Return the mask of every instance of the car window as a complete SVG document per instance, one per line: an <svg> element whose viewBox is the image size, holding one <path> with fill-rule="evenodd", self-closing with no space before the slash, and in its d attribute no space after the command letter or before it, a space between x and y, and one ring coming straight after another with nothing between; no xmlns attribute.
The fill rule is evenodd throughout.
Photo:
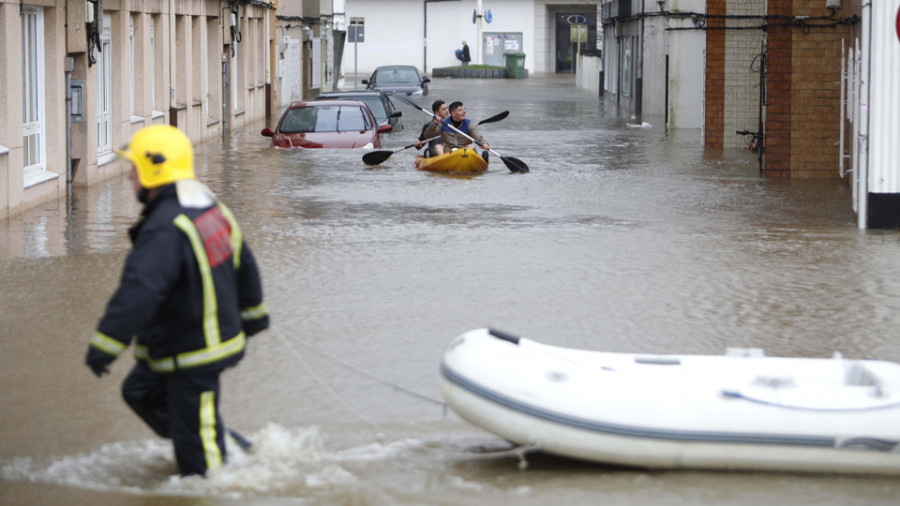
<svg viewBox="0 0 900 506"><path fill-rule="evenodd" d="M318 122L319 109L314 107L301 107L297 108L289 109L283 120L278 132L286 134L310 132L316 131L316 127Z"/></svg>
<svg viewBox="0 0 900 506"><path fill-rule="evenodd" d="M384 103L382 101L380 96L367 96L362 98L362 100L369 108L376 119L380 121L387 118L387 114Z"/></svg>
<svg viewBox="0 0 900 506"><path fill-rule="evenodd" d="M380 71L377 71L373 79L374 82L378 85L403 84L419 84L419 80L418 73L413 69L384 69Z"/></svg>
<svg viewBox="0 0 900 506"><path fill-rule="evenodd" d="M363 109L359 107L342 106L339 113L337 131L360 131L367 130L367 123Z"/></svg>
<svg viewBox="0 0 900 506"><path fill-rule="evenodd" d="M289 110L282 123L279 131L284 134L318 132L351 131L361 131L371 129L370 122L364 110L358 106L335 106L302 107Z"/></svg>

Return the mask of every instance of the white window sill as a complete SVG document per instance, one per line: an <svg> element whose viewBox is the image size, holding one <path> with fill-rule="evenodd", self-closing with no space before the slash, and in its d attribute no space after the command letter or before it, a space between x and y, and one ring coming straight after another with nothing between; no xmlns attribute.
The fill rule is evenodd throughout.
<svg viewBox="0 0 900 506"><path fill-rule="evenodd" d="M98 157L98 166L106 165L112 162L116 159L117 154L112 152L110 153L100 154Z"/></svg>
<svg viewBox="0 0 900 506"><path fill-rule="evenodd" d="M131 123L131 124L142 123L146 120L144 118L140 116L132 115L130 119Z"/></svg>
<svg viewBox="0 0 900 506"><path fill-rule="evenodd" d="M165 114L164 112L153 110L151 115L151 119L156 119L164 116Z"/></svg>
<svg viewBox="0 0 900 506"><path fill-rule="evenodd" d="M9 148L2 146L0 146L0 155L5 155L9 153Z"/></svg>
<svg viewBox="0 0 900 506"><path fill-rule="evenodd" d="M59 177L59 174L47 170L43 170L25 178L24 183L24 187L27 188L37 185L44 182L56 179Z"/></svg>

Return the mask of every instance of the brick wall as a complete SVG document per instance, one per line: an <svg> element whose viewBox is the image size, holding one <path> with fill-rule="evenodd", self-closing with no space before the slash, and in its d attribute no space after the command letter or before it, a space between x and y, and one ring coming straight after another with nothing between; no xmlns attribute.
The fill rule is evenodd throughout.
<svg viewBox="0 0 900 506"><path fill-rule="evenodd" d="M725 20L712 18L707 20L707 26L712 28L706 31L706 58L705 93L704 144L707 149L723 149L723 134L725 110L725 30L718 29L725 26ZM726 15L727 0L707 0L707 15Z"/></svg>
<svg viewBox="0 0 900 506"><path fill-rule="evenodd" d="M841 55L842 41L846 39L846 47L852 47L851 39L854 29L859 33L860 25L841 25L833 28L793 29L792 56L793 72L791 82L791 177L812 178L838 177L840 124L840 99ZM820 0L793 0L794 15L827 16L831 13ZM852 14L849 1L845 1L843 8L834 14L839 18L848 17Z"/></svg>
<svg viewBox="0 0 900 506"><path fill-rule="evenodd" d="M786 178L791 177L792 127L792 75L793 26L773 26L768 28L767 43L767 73L765 139L765 170L767 176ZM792 0L769 0L769 16L792 16Z"/></svg>
<svg viewBox="0 0 900 506"><path fill-rule="evenodd" d="M764 118L766 175L773 177L829 178L838 177L840 120L841 41L849 48L860 29L858 24L839 24L833 27L813 26L832 23L860 13L860 0L844 0L842 8L833 12L834 20L810 20L807 27L795 23L795 16L805 16L811 18L832 16L822 0L707 0L708 16L727 15L731 16L754 15L785 16L785 20L769 17L767 30L739 28L762 25L762 19L718 19L711 17L707 21L704 135L706 148L717 149L745 147L748 138L735 135L736 130L757 131L759 116L759 56L762 40L766 40L767 56L766 100Z"/></svg>
<svg viewBox="0 0 900 506"><path fill-rule="evenodd" d="M842 41L846 41L846 47L852 47L852 40L860 29L860 25L842 24L834 27L773 27L769 29L768 99L766 129L766 174L775 177L810 178L828 178L839 177L840 102L841 54ZM817 0L771 0L769 15L803 16L816 17L831 15L831 11L825 8L825 2ZM860 12L859 0L848 0L834 14L835 18L844 19ZM822 24L830 21L814 20L810 24Z"/></svg>

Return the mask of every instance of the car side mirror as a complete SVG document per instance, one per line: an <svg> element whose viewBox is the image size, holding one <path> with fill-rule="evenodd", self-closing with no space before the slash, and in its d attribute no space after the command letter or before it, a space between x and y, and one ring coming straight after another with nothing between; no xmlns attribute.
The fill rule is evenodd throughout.
<svg viewBox="0 0 900 506"><path fill-rule="evenodd" d="M360 81L362 82L360 83L365 84L369 84L369 81L366 79L364 79Z"/></svg>
<svg viewBox="0 0 900 506"><path fill-rule="evenodd" d="M391 113L389 117L392 118L398 118L402 116L402 111L395 111Z"/></svg>
<svg viewBox="0 0 900 506"><path fill-rule="evenodd" d="M430 83L431 81L429 77L423 77L422 83Z"/></svg>
<svg viewBox="0 0 900 506"><path fill-rule="evenodd" d="M261 135L267 137L273 137L274 133L273 132L270 128L265 128L261 131Z"/></svg>
<svg viewBox="0 0 900 506"><path fill-rule="evenodd" d="M378 127L378 132L381 133L388 133L393 131L393 129L392 125L388 124L383 124Z"/></svg>

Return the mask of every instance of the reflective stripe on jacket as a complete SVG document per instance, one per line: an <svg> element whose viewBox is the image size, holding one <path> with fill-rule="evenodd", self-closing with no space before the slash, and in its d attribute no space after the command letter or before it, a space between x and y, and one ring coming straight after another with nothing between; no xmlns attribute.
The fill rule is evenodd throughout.
<svg viewBox="0 0 900 506"><path fill-rule="evenodd" d="M147 362L153 371L163 373L184 369L231 366L242 358L248 336L268 327L268 313L263 302L261 284L255 259L243 240L240 228L231 212L223 204L215 202L205 207L188 207L179 202L176 186L184 181L158 188L157 196L144 208L141 221L130 230L134 246L125 263L121 282L91 340L92 346L108 354L119 355L137 335L136 358Z"/></svg>

